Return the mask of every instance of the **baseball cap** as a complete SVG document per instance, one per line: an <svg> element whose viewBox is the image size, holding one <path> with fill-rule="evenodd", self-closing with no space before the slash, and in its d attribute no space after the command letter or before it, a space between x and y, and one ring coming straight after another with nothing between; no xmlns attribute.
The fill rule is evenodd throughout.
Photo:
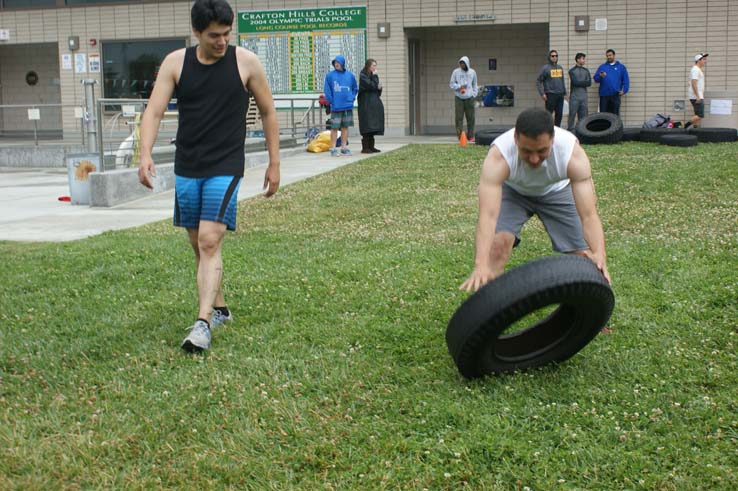
<svg viewBox="0 0 738 491"><path fill-rule="evenodd" d="M699 53L694 56L694 61L696 62L701 60L701 59L706 57L710 55L707 53Z"/></svg>

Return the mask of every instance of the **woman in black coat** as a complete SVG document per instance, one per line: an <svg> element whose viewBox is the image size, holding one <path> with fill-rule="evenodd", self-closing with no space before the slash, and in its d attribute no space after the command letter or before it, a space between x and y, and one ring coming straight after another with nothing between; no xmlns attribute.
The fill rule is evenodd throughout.
<svg viewBox="0 0 738 491"><path fill-rule="evenodd" d="M371 58L366 60L365 66L360 73L360 79L358 97L359 129L362 136L362 149L361 153L373 153L381 151L375 147L375 135L384 135L384 107L380 98L382 91L382 86L376 73L377 61Z"/></svg>

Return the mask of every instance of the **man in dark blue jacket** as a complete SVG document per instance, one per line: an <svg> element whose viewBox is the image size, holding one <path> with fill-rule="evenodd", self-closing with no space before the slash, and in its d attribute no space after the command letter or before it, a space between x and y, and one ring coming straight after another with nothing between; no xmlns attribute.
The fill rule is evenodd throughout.
<svg viewBox="0 0 738 491"><path fill-rule="evenodd" d="M607 62L600 65L594 76L594 81L600 84L599 91L600 101L599 112L608 112L619 116L620 112L621 97L629 91L629 77L626 67L618 61L615 60L615 51L609 48L606 52Z"/></svg>
<svg viewBox="0 0 738 491"><path fill-rule="evenodd" d="M345 59L342 55L338 55L332 62L333 70L327 74L324 84L324 94L330 104L331 116L331 156L352 155L347 145L348 141L348 128L353 126L353 111L354 101L358 92L358 86L355 75L345 68L346 64ZM341 129L341 148L340 152L336 149L337 133Z"/></svg>

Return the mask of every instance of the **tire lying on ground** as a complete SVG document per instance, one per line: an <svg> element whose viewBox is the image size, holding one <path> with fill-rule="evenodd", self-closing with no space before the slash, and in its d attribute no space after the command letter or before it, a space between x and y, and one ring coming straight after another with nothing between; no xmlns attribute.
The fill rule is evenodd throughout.
<svg viewBox="0 0 738 491"><path fill-rule="evenodd" d="M480 130L475 133L475 143L478 145L483 145L488 146L499 136L508 130L492 129L487 129L485 130Z"/></svg>
<svg viewBox="0 0 738 491"><path fill-rule="evenodd" d="M577 125L576 130L576 134L581 143L590 144L611 144L619 142L622 137L623 131L623 124L618 116L610 113L596 113L588 116L581 120Z"/></svg>
<svg viewBox="0 0 738 491"><path fill-rule="evenodd" d="M674 135L685 134L686 130L682 128L641 128L640 131L639 140L643 142L652 142L656 143L660 141L661 136L668 135Z"/></svg>
<svg viewBox="0 0 738 491"><path fill-rule="evenodd" d="M449 351L461 374L470 379L487 375L514 371L567 360L589 343L607 323L614 306L614 295L603 275L589 259L573 255L548 256L515 268L483 286L460 306L450 320L446 332L446 340ZM558 306L555 311L539 322L511 333L504 332L513 323L548 306Z"/></svg>
<svg viewBox="0 0 738 491"><path fill-rule="evenodd" d="M696 146L698 143L698 137L694 135L684 134L672 135L668 134L660 136L659 143L664 145L682 147L687 147Z"/></svg>
<svg viewBox="0 0 738 491"><path fill-rule="evenodd" d="M688 134L697 136L699 141L705 143L732 142L738 141L738 132L733 128L707 128L700 127L696 128L691 128L688 130Z"/></svg>
<svg viewBox="0 0 738 491"><path fill-rule="evenodd" d="M624 128L621 140L622 142L631 141L640 141L640 134L641 128Z"/></svg>

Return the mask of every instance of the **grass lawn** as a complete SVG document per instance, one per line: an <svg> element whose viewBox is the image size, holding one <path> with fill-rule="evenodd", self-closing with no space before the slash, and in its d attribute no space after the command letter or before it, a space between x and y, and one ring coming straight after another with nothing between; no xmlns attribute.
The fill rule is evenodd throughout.
<svg viewBox="0 0 738 491"><path fill-rule="evenodd" d="M237 321L215 331L211 353L188 356L178 348L197 312L192 254L184 234L167 221L70 243L44 244L0 243L0 489L100 489L395 490L738 490L738 144L705 144L687 149L632 143L587 147L593 166L616 300L610 335L599 336L566 364L471 382L461 379L445 347L445 324L466 295L457 289L472 268L478 175L485 147L409 146L285 188L271 200L259 198L240 203L239 230L228 236L225 246L226 295ZM549 240L536 219L527 225L511 266L551 253Z"/></svg>

